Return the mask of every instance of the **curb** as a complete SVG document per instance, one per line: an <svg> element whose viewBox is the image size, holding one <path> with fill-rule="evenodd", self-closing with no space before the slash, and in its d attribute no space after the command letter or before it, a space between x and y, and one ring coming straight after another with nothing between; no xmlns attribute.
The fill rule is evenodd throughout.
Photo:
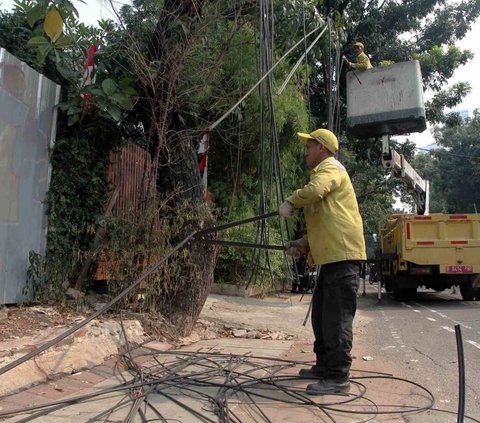
<svg viewBox="0 0 480 423"><path fill-rule="evenodd" d="M5 396L51 379L59 375L74 374L82 370L89 369L103 363L105 359L120 352L126 343L120 323L112 320L102 321L94 320L86 326L39 355L11 370L0 377L0 396ZM0 343L0 368L32 351L65 331L68 327L57 327L47 329L35 335L5 341ZM123 320L126 336L130 345L140 345L148 339L139 320Z"/></svg>

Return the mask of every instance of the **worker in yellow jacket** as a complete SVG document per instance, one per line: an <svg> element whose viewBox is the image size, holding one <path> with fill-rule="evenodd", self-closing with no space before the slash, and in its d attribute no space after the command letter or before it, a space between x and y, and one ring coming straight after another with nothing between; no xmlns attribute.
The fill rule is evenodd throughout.
<svg viewBox="0 0 480 423"><path fill-rule="evenodd" d="M349 64L353 69L360 70L367 70L373 68L373 66L372 66L369 58L364 51L364 44L360 42L356 42L353 46L353 51L356 57L356 63L349 62Z"/></svg>
<svg viewBox="0 0 480 423"><path fill-rule="evenodd" d="M353 335L352 328L356 307L356 300L359 284L359 276L362 263L366 258L363 226L354 190L348 174L342 164L335 159L334 155L338 149L338 140L330 130L318 129L309 134L298 133L299 140L306 145L306 166L311 171L310 182L302 188L297 190L280 205L279 214L284 217L294 216L296 209L303 208L306 223L307 233L304 238L286 243L287 254L298 256L299 252L307 252L310 264L322 265L312 299L312 325L315 337L314 350L316 357L316 364L310 368L300 370L300 376L316 377L320 379L317 383L308 385L307 394L324 394L348 391L350 387L349 376Z"/></svg>

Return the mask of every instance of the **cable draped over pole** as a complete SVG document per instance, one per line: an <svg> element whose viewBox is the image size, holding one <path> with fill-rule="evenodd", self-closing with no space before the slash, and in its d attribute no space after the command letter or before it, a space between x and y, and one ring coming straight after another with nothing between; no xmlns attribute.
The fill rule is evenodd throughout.
<svg viewBox="0 0 480 423"><path fill-rule="evenodd" d="M230 115L243 101L251 95L254 91L274 70L277 66L281 63L300 45L304 42L304 38L307 38L318 31L324 28L324 26L320 26L315 28L299 41L292 46L269 70L265 72L262 76L235 104L226 112L218 119L207 127L210 131L214 129Z"/></svg>
<svg viewBox="0 0 480 423"><path fill-rule="evenodd" d="M233 106L218 119L208 127L209 131L213 130L222 122L249 96L258 88L260 101L260 147L259 168L261 189L258 214L264 213L267 207L267 201L270 208L273 204L272 199L274 195L273 184L275 184L275 196L277 205L284 200L284 192L281 171L279 147L275 118L273 98L273 70L282 62L299 46L303 43L305 48L307 38L323 28L322 32L305 52L305 59L307 53L320 38L326 30L326 26L319 26L303 36L301 40L294 44L280 59L273 63L274 54L273 50L274 38L273 1L261 0L259 4L259 24L260 28L259 41L259 58L258 63L260 78ZM257 226L256 243L262 243L269 244L269 228L265 222L259 222ZM270 144L265 144L264 111L266 110L264 101L266 91L270 123ZM290 237L288 223L279 222L280 235L284 243L283 225L285 225L288 237ZM260 251L256 250L253 254L252 261L256 270L258 268ZM265 254L265 264L268 268L273 279L268 250ZM265 149L270 153L270 160L265 164ZM256 278L256 271L254 271L247 286ZM265 183L265 172L269 179ZM290 79L296 69L298 65L291 73ZM288 259L285 255L285 264Z"/></svg>

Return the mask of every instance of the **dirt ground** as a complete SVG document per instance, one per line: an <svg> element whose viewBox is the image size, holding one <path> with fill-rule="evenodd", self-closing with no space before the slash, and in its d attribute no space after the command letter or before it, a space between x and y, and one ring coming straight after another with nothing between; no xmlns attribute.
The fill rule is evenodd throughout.
<svg viewBox="0 0 480 423"><path fill-rule="evenodd" d="M0 341L3 341L20 337L32 335L37 332L48 327L57 327L64 326L74 321L75 317L68 313L60 313L53 308L36 306L30 307L16 307L3 307L0 311Z"/></svg>

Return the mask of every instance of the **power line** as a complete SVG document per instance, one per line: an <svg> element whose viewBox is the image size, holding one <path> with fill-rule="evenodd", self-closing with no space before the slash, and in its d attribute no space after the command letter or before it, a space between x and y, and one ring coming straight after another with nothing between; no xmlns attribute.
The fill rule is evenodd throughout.
<svg viewBox="0 0 480 423"><path fill-rule="evenodd" d="M414 149L419 150L431 153L432 154L439 152L442 154L448 155L454 157L464 158L471 159L475 159L480 160L480 156L466 155L459 154L453 153L447 150L443 149L434 150L417 147Z"/></svg>

